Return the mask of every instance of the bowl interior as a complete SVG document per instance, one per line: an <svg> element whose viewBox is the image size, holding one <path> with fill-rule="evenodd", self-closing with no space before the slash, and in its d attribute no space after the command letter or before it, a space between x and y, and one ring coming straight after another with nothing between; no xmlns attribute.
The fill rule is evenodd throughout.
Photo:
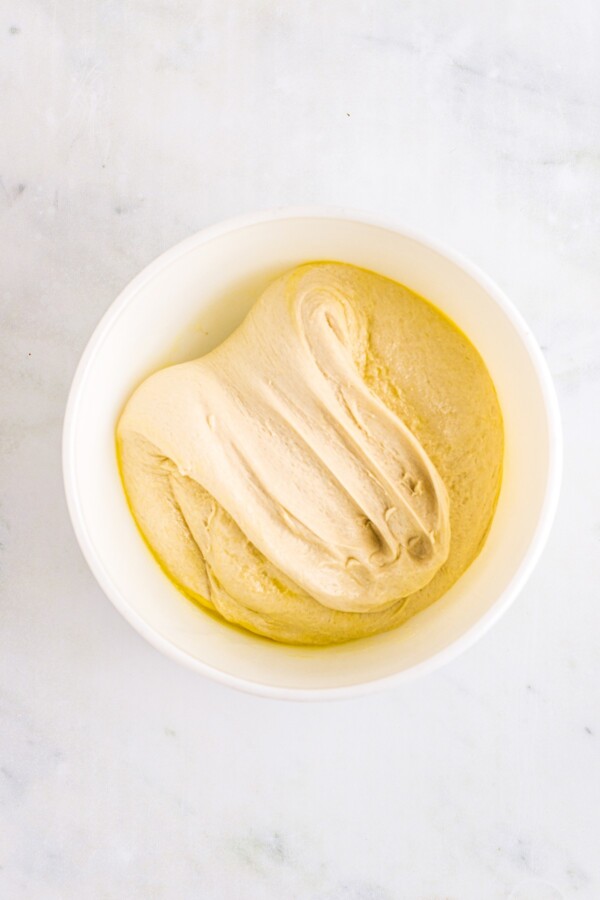
<svg viewBox="0 0 600 900"><path fill-rule="evenodd" d="M129 285L104 318L87 349L74 384L65 431L65 475L70 506L80 542L96 576L112 600L133 625L161 649L220 679L265 692L351 689L391 676L406 676L450 654L485 628L509 601L524 577L546 499L551 466L552 436L543 382L527 332L492 286L436 250L414 238L374 224L342 218L298 215L255 222L219 232L201 233L160 258ZM318 259L344 261L371 269L409 286L438 306L460 326L483 355L496 385L505 420L505 472L498 508L485 548L466 573L441 600L394 632L326 649L290 647L262 639L218 621L186 600L162 573L142 541L127 506L115 463L114 422L133 388L154 369L206 353L232 331L269 281L295 264Z"/></svg>

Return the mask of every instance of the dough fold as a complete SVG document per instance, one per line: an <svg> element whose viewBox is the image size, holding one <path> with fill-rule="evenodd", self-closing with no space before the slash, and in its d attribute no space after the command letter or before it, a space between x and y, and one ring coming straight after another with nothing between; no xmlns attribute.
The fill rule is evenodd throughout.
<svg viewBox="0 0 600 900"><path fill-rule="evenodd" d="M425 447L381 389L395 387L388 375L373 380L373 318L379 286L386 285L382 300L390 302L389 285L407 295L406 289L372 274L343 264L308 264L273 281L235 332L205 357L156 372L133 393L118 422L117 437L123 481L135 519L162 567L189 596L235 623L278 640L323 644L388 628L406 598L425 588L445 564L451 549L451 498L441 475ZM401 336L389 335L399 360L403 352Z"/></svg>

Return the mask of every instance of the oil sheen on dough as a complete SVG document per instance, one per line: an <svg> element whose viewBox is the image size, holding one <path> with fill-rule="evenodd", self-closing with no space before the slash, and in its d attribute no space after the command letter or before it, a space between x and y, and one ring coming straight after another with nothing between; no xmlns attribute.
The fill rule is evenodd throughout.
<svg viewBox="0 0 600 900"><path fill-rule="evenodd" d="M466 337L435 308L400 285L354 266L317 262L296 268L271 284L236 331L219 347L198 360L162 370L145 381L131 397L118 423L117 436L123 481L134 517L161 566L188 596L238 625L280 641L320 644L348 640L394 627L444 593L478 553L491 522L500 483L502 455L502 421L493 385L481 359Z"/></svg>

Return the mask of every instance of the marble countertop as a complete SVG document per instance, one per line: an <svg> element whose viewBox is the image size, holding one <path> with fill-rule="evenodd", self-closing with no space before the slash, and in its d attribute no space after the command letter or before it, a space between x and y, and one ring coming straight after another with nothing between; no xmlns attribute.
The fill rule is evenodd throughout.
<svg viewBox="0 0 600 900"><path fill-rule="evenodd" d="M9 900L148 900L555 900L600 898L600 480L600 5L594 0L540 3L535 0L305 1L246 0L5 0L0 5L2 120L0 200L1 244L0 467L0 896ZM545 352L559 391L566 439L565 477L558 517L547 549L526 590L499 624L474 648L435 675L373 697L329 705L294 705L245 696L206 681L158 654L135 633L104 597L80 555L66 512L60 469L60 435L67 390L86 339L120 288L157 254L210 222L258 208L311 203L356 207L388 215L451 244L493 275L526 316Z"/></svg>

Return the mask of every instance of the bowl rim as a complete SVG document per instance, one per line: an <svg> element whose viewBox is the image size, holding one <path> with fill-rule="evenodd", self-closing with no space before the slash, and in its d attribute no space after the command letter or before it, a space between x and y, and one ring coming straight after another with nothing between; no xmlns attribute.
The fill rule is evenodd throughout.
<svg viewBox="0 0 600 900"><path fill-rule="evenodd" d="M434 671L454 659L470 647L492 627L514 601L527 582L545 547L557 509L562 474L563 440L558 400L550 372L541 350L524 318L498 285L475 264L462 254L414 229L403 225L391 217L343 207L317 206L293 206L268 209L229 218L204 228L165 251L151 262L120 291L97 324L82 353L69 391L62 430L62 457L63 479L69 515L81 550L96 580L108 598L134 629L154 647L169 657L218 683L252 694L274 699L304 701L343 699L360 696L402 684ZM493 300L512 324L525 345L541 389L548 430L548 471L543 501L536 527L520 564L506 587L485 614L457 639L425 660L400 672L357 684L330 688L302 688L273 686L221 671L175 646L150 626L143 617L130 607L110 577L87 531L76 484L74 439L79 408L89 369L114 323L141 288L160 271L191 251L227 233L271 221L303 218L335 219L382 228L419 243L448 260L472 278Z"/></svg>

